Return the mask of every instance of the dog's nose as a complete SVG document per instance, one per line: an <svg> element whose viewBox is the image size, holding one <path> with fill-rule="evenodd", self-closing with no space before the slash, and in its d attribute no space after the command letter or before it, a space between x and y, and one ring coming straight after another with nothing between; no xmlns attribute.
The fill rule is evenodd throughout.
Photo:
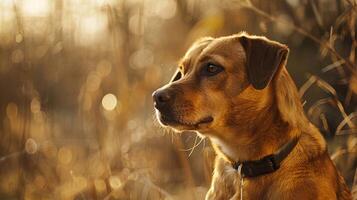
<svg viewBox="0 0 357 200"><path fill-rule="evenodd" d="M172 98L172 96L168 90L164 89L165 90L158 90L156 91L152 94L154 102L155 102L155 107L159 107L164 105L168 103Z"/></svg>

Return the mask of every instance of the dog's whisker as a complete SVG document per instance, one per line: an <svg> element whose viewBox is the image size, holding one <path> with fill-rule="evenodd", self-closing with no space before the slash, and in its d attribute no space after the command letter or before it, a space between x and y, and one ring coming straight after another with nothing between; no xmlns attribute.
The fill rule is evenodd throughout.
<svg viewBox="0 0 357 200"><path fill-rule="evenodd" d="M195 148L196 146L197 148L197 144L198 145L201 143L196 144L197 142L198 137L196 134L195 140L193 146L189 149L191 149L189 155L188 156L189 158L192 154Z"/></svg>
<svg viewBox="0 0 357 200"><path fill-rule="evenodd" d="M205 138L201 138L201 139L196 145L192 147L188 157L190 157L196 148L197 147L202 143L203 140L204 142ZM198 137L199 136L196 136L196 140Z"/></svg>
<svg viewBox="0 0 357 200"><path fill-rule="evenodd" d="M190 157L196 148L197 148L203 141L205 145L205 139L207 138L202 138L197 135L196 134L195 140L193 146L188 149L178 149L181 151L190 151L189 155L187 156ZM201 138L200 141L197 142L198 138Z"/></svg>
<svg viewBox="0 0 357 200"><path fill-rule="evenodd" d="M206 146L206 138L202 138L203 142L202 149L204 150Z"/></svg>
<svg viewBox="0 0 357 200"><path fill-rule="evenodd" d="M171 132L170 131L171 135L171 143L174 143L174 134Z"/></svg>
<svg viewBox="0 0 357 200"><path fill-rule="evenodd" d="M198 136L196 135L193 146L191 148L187 149L180 149L180 151L192 151L192 150L196 145ZM186 140L187 142L187 139ZM191 155L191 152L190 153Z"/></svg>

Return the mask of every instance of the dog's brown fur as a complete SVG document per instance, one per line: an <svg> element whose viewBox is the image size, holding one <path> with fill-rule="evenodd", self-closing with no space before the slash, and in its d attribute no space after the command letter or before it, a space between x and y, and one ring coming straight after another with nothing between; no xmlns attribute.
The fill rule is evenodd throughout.
<svg viewBox="0 0 357 200"><path fill-rule="evenodd" d="M280 169L273 173L253 178L246 178L243 189L244 200L287 199L321 200L332 199L351 199L351 195L343 179L339 174L327 153L325 141L317 129L305 117L296 87L293 82L285 67L289 49L284 45L261 37L241 33L236 35L218 38L204 38L196 42L188 51L180 63L180 67L171 82L157 91L168 91L174 96L169 106L170 120L165 120L166 114L158 109L157 114L162 123L180 131L185 130L194 130L210 138L217 154L211 187L207 194L206 199L240 199L240 177L231 164L235 161L243 161L256 160L275 152L284 144L296 136L300 138L297 145L289 155L282 163ZM209 62L223 67L224 71L214 76L206 77L201 75L201 71ZM208 123L199 123L207 116L213 117L213 121Z"/></svg>

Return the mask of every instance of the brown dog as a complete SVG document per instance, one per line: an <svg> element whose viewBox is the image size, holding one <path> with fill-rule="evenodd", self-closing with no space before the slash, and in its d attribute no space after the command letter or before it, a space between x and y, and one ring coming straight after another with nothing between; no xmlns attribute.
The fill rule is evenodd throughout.
<svg viewBox="0 0 357 200"><path fill-rule="evenodd" d="M339 174L327 153L325 141L317 129L305 117L296 87L293 82L285 67L289 49L285 45L269 40L264 37L252 36L242 33L235 35L217 38L204 38L194 43L183 58L176 73L170 83L155 91L153 95L158 118L162 125L171 127L178 131L189 130L194 130L210 139L217 153L214 173L210 190L206 195L206 199L281 200L353 199L343 179Z"/></svg>

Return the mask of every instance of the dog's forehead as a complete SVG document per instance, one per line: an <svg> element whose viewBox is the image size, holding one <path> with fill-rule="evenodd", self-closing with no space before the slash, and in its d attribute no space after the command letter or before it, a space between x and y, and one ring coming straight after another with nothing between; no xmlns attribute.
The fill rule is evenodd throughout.
<svg viewBox="0 0 357 200"><path fill-rule="evenodd" d="M188 68L196 61L203 58L208 56L225 58L237 60L245 60L245 54L244 50L237 37L230 37L210 38L194 43L189 49L186 53L182 60L180 64L186 68Z"/></svg>
<svg viewBox="0 0 357 200"><path fill-rule="evenodd" d="M180 62L182 66L188 67L192 61L192 60L196 58L200 55L204 48L205 49L214 39L212 38L204 38L197 41L192 45L191 46L187 51L184 56L181 60Z"/></svg>
<svg viewBox="0 0 357 200"><path fill-rule="evenodd" d="M222 37L218 38L213 41L202 51L201 56L210 55L218 55L222 57L233 59L235 58L240 59L246 56L243 48L240 42L238 37L234 37L230 36L231 37Z"/></svg>

